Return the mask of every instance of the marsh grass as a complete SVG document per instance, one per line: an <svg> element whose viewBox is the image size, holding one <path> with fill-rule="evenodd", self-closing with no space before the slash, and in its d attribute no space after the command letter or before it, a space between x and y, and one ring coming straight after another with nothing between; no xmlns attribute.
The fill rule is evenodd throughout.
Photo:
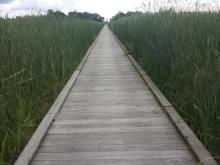
<svg viewBox="0 0 220 165"><path fill-rule="evenodd" d="M12 164L19 154L41 120L68 79L83 57L88 48L102 27L102 24L92 21L68 18L57 19L53 17L45 16L26 16L28 17L13 19L0 19L0 164Z"/></svg>
<svg viewBox="0 0 220 165"><path fill-rule="evenodd" d="M220 14L216 12L181 12L177 13L171 10L167 11L162 11L155 13L140 14L124 18L111 22L110 26L133 55L138 62L173 104L185 120L195 132L199 138L213 155L220 155Z"/></svg>

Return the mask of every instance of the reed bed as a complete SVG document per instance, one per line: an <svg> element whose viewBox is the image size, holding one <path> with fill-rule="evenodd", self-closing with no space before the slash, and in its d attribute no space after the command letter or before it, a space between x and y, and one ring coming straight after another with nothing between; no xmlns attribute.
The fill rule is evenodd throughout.
<svg viewBox="0 0 220 165"><path fill-rule="evenodd" d="M0 165L13 164L37 126L44 116L60 91L75 69L83 57L85 53L104 24L93 21L68 18L58 18L47 16L26 16L26 17L14 19L0 19Z"/></svg>
<svg viewBox="0 0 220 165"><path fill-rule="evenodd" d="M153 13L137 14L132 16L126 17L110 22L111 29L117 34L119 38L133 55L138 62L173 104L181 115L194 131L210 152L215 156L220 155L220 13L214 12L176 12L171 10Z"/></svg>

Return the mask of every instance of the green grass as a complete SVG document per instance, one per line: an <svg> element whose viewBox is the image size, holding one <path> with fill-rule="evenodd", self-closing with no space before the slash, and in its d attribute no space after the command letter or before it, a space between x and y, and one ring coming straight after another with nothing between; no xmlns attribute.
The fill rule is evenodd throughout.
<svg viewBox="0 0 220 165"><path fill-rule="evenodd" d="M41 16L30 16L24 18L0 20L0 164L11 164L14 162L28 140L66 82L70 77L94 39L104 24L91 21L67 18L57 19L53 17Z"/></svg>
<svg viewBox="0 0 220 165"><path fill-rule="evenodd" d="M199 138L213 155L220 155L220 14L208 12L188 12L177 13L173 11L162 11L157 13L146 13L124 18L111 22L110 26L133 55L138 62L168 98L195 132Z"/></svg>

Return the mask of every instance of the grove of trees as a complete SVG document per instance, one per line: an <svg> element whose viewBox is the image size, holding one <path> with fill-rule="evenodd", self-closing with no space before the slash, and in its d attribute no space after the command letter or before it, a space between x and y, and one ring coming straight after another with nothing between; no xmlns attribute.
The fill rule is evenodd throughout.
<svg viewBox="0 0 220 165"><path fill-rule="evenodd" d="M111 18L111 21L120 19L121 18L133 15L141 14L143 12L137 11L134 12L130 11L126 12L128 13L124 13L120 11L118 13Z"/></svg>
<svg viewBox="0 0 220 165"><path fill-rule="evenodd" d="M103 22L104 21L104 17L103 17L96 13L82 12L72 11L74 12L69 12L67 15L61 11L60 10L54 11L50 9L47 12L47 16L52 16L57 18L68 17L78 18L83 19L92 20L100 22Z"/></svg>

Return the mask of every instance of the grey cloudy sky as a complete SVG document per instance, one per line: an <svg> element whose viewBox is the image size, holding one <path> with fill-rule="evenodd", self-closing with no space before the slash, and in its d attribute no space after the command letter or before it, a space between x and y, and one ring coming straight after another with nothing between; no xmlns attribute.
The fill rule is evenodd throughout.
<svg viewBox="0 0 220 165"><path fill-rule="evenodd" d="M106 18L110 18L119 11L127 12L128 11L133 11L137 9L142 10L140 9L149 10L158 10L160 7L167 8L174 6L178 8L194 9L196 2L200 2L197 7L204 8L208 3L211 4L211 8L219 9L220 4L220 0L163 0L0 0L0 15L5 15L6 13L10 16L29 14L36 12L40 10L44 12L48 10L48 9L61 10L66 13L73 10L82 11L94 12L98 13ZM144 1L146 5L141 5Z"/></svg>
<svg viewBox="0 0 220 165"><path fill-rule="evenodd" d="M9 3L13 0L0 0L0 4L3 3L1 4L5 3Z"/></svg>

